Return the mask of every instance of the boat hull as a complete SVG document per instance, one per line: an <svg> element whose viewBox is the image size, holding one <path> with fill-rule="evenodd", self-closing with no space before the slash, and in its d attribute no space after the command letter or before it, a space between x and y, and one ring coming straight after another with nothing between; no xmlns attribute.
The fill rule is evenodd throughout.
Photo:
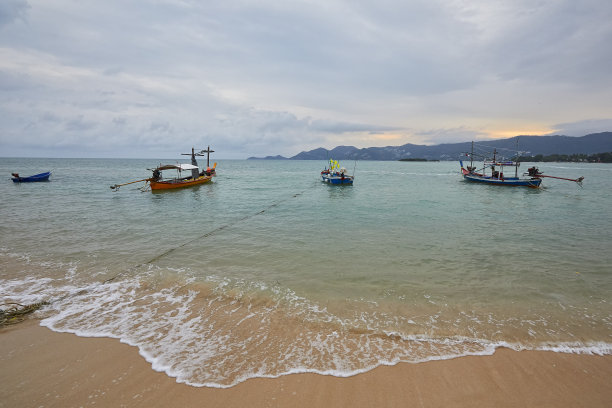
<svg viewBox="0 0 612 408"><path fill-rule="evenodd" d="M150 185L152 191L167 190L177 189L191 187L199 185L204 184L211 181L212 176L200 176L195 179L177 180L157 181L151 180L149 181Z"/></svg>
<svg viewBox="0 0 612 408"><path fill-rule="evenodd" d="M352 185L353 183L353 177L351 176L347 176L343 177L339 176L334 176L322 174L322 181L333 185Z"/></svg>
<svg viewBox="0 0 612 408"><path fill-rule="evenodd" d="M16 183L29 182L39 182L48 181L51 174L51 172L44 172L46 173L42 173L26 177L12 177L12 181Z"/></svg>
<svg viewBox="0 0 612 408"><path fill-rule="evenodd" d="M519 187L523 187L538 188L543 180L537 178L527 179L522 179L514 177L508 178L499 179L472 173L468 173L467 171L463 170L464 179L473 182L482 183L492 185L504 186Z"/></svg>

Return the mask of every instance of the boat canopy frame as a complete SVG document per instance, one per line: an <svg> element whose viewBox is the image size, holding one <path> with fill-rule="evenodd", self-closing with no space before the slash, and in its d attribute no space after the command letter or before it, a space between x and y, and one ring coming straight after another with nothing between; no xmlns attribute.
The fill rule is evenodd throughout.
<svg viewBox="0 0 612 408"><path fill-rule="evenodd" d="M161 165L154 169L147 169L152 171L157 170L161 171L166 170L170 170L175 169L179 171L185 171L194 169L198 169L198 166L195 166L191 164L185 163L177 163L179 164L175 164Z"/></svg>

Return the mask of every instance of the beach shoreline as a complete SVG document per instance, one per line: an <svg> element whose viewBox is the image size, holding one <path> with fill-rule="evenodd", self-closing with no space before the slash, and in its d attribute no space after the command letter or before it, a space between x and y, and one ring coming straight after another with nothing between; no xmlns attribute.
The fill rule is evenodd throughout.
<svg viewBox="0 0 612 408"><path fill-rule="evenodd" d="M612 402L612 356L577 355L542 351L515 351L500 348L493 356L473 356L414 364L408 363L380 367L362 374L344 378L314 374L291 374L274 379L254 378L227 389L196 387L176 383L175 379L155 370L138 354L138 349L110 338L85 338L66 333L57 333L39 325L39 320L31 319L14 326L0 329L0 407L69 407L92 406L137 407L403 407L608 407Z"/></svg>

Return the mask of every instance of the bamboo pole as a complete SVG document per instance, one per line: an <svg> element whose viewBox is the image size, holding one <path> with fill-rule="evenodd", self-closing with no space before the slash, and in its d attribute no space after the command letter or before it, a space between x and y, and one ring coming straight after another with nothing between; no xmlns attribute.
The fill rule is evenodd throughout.
<svg viewBox="0 0 612 408"><path fill-rule="evenodd" d="M576 179L572 179L560 177L545 175L540 174L535 177L540 178L545 178L543 177L550 178L551 178L563 180L576 182L579 183L583 181L584 179L584 177L580 177Z"/></svg>
<svg viewBox="0 0 612 408"><path fill-rule="evenodd" d="M121 184L117 184L110 186L111 189L116 191L117 189L118 191L119 187L131 184L150 180L148 177L147 179L143 179L134 181Z"/></svg>

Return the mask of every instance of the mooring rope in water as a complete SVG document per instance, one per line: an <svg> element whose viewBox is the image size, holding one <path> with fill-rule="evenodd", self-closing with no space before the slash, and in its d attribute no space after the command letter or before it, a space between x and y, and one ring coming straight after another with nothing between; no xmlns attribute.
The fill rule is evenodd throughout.
<svg viewBox="0 0 612 408"><path fill-rule="evenodd" d="M145 265L149 265L168 255L173 252L194 242L211 236L227 228L246 220L262 214L274 207L276 207L292 198L296 198L303 194L306 190L301 191L301 192L293 194L289 197L271 204L263 209L259 211L242 217L212 230L202 235L185 242L173 248L171 248L149 260L148 261L137 265L125 271L128 272ZM111 282L126 272L121 272L113 277L102 282L107 283Z"/></svg>
<svg viewBox="0 0 612 408"><path fill-rule="evenodd" d="M301 191L303 192L295 193L290 197L276 202L257 212L248 215L214 229L200 236L190 240L174 248L172 248L142 264L137 265L102 282L104 284L108 283L113 281L123 274L133 270L144 265L148 265L189 244L193 242L213 235L229 227L256 216L264 213L270 209L276 207L284 202L302 195L306 190ZM58 299L24 305L17 303L5 303L0 306L5 306L5 309L0 308L0 327L16 324L25 320L29 314L37 310L58 300L63 300L75 294L68 294ZM76 295L80 295L87 291L81 290Z"/></svg>
<svg viewBox="0 0 612 408"><path fill-rule="evenodd" d="M192 239L174 248L172 248L159 255L144 263L138 266L150 264L187 245L193 242L201 239L206 238L218 232L236 224L243 221L256 216L264 213L270 209L277 206L291 198L295 198L302 194L305 190L301 192L296 194L291 197L277 202L270 205L262 210L252 214L245 216L230 223L221 226L198 237Z"/></svg>

